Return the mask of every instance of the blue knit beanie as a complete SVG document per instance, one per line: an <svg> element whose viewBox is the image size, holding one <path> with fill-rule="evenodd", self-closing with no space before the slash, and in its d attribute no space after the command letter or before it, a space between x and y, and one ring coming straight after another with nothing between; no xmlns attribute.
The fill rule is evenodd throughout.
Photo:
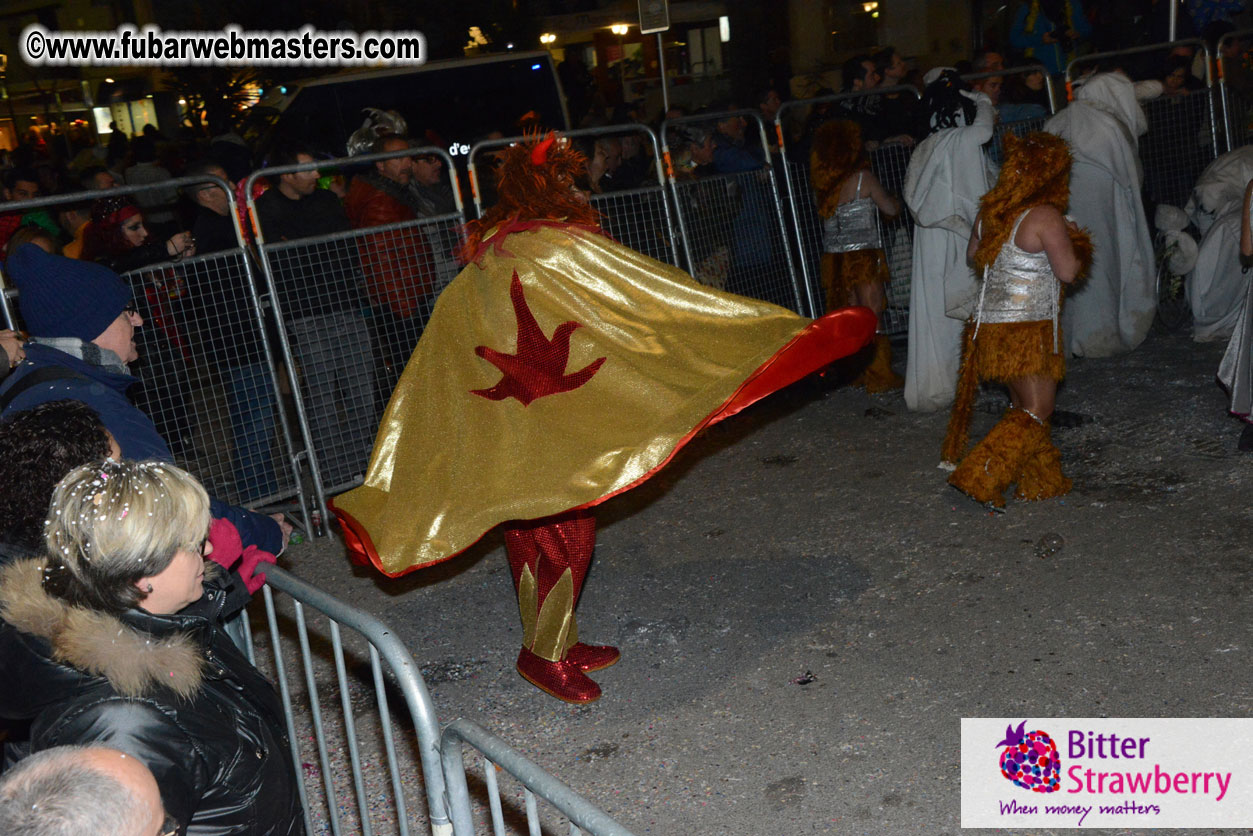
<svg viewBox="0 0 1253 836"><path fill-rule="evenodd" d="M19 306L28 331L34 337L75 337L90 343L102 334L132 301L132 290L118 275L102 265L50 254L36 244L28 243L18 248L5 262L6 272L20 291Z"/></svg>

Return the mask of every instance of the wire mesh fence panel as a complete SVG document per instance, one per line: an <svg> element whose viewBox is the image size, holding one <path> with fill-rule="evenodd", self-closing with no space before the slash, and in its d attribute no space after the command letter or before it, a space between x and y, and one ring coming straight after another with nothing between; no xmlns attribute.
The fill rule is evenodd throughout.
<svg viewBox="0 0 1253 836"><path fill-rule="evenodd" d="M1191 39L1165 43L1149 44L1115 52L1089 54L1069 63L1066 72L1067 81L1079 87L1086 82L1082 77L1093 71L1106 72L1117 69L1134 79L1158 79L1163 81L1164 95L1141 102L1147 123L1147 131L1138 141L1146 195L1152 204L1184 205L1200 172L1214 159L1222 142L1219 136L1223 128L1220 101L1214 88L1210 50L1203 40ZM1204 77L1199 79L1191 73L1195 65ZM1080 88L1075 97L1083 98ZM1193 55L1201 61L1194 64Z"/></svg>
<svg viewBox="0 0 1253 836"><path fill-rule="evenodd" d="M732 244L731 235L735 203L728 191L728 184L720 178L693 179L676 182L674 189L677 215L683 219L683 237L689 261L688 271L698 282L721 290L727 290L731 263Z"/></svg>
<svg viewBox="0 0 1253 836"><path fill-rule="evenodd" d="M1215 65L1218 72L1220 97L1219 104L1222 120L1220 131L1225 141L1223 148L1227 151L1231 151L1248 143L1251 135L1250 121L1253 117L1253 29L1242 29L1227 33L1219 39L1215 53Z"/></svg>
<svg viewBox="0 0 1253 836"><path fill-rule="evenodd" d="M253 172L245 183L244 192L251 196L258 181L265 177L274 187L249 201L263 271L272 294L280 340L308 458L312 466L315 503L311 517L314 534L323 535L321 511L328 495L359 485L365 475L380 417L433 309L437 295L457 274L464 214L456 185L446 180L452 170L451 158L441 148L403 148L322 162L297 153L296 162ZM330 165L341 165L356 172L344 204L312 186L311 175ZM397 178L408 168L413 189L402 189L402 179L371 183L373 163L394 164ZM310 189L300 200L285 196L284 183ZM442 178L436 186L423 185L432 168ZM365 227L375 217L407 218Z"/></svg>
<svg viewBox="0 0 1253 836"><path fill-rule="evenodd" d="M699 282L730 292L763 300L806 314L810 313L809 288L801 289L788 240L791 218L785 215L784 183L777 180L774 161L760 113L746 110L666 120L661 127L667 174L675 205L675 224L689 271Z"/></svg>
<svg viewBox="0 0 1253 836"><path fill-rule="evenodd" d="M272 275L293 365L289 371L299 388L310 443L314 452L323 491L344 489L360 481L364 473L386 394L375 371L380 361L371 333L362 261L356 234L339 234L328 238L305 239L262 247L263 254Z"/></svg>
<svg viewBox="0 0 1253 836"><path fill-rule="evenodd" d="M1226 101L1226 108L1224 119L1231 142L1230 151L1245 145L1253 139L1253 90L1239 89L1229 84L1224 84L1223 91Z"/></svg>
<svg viewBox="0 0 1253 836"><path fill-rule="evenodd" d="M615 240L643 254L675 266L680 266L676 236L673 232L664 189L659 185L625 191L593 195L590 203L604 215L603 227Z"/></svg>
<svg viewBox="0 0 1253 836"><path fill-rule="evenodd" d="M803 263L803 274L810 278L811 292L820 309L825 310L825 292L820 279L820 261L822 253L822 219L818 212L810 176L809 161L788 159L785 175L794 200L795 224L800 258Z"/></svg>
<svg viewBox="0 0 1253 836"><path fill-rule="evenodd" d="M412 657L388 626L280 569L268 568L263 611L253 608L257 626L248 631L249 656L258 669L276 684L284 709L308 832L312 834L387 836L428 833L445 836L451 833L438 750L439 732L430 698Z"/></svg>
<svg viewBox="0 0 1253 836"><path fill-rule="evenodd" d="M456 254L462 243L462 217L456 214L362 230L355 236L369 309L368 321L376 353L376 392L380 407L386 404L428 321L438 295L459 272Z"/></svg>
<svg viewBox="0 0 1253 836"><path fill-rule="evenodd" d="M692 180L675 181L676 209L683 217L687 245L692 258L691 272L699 281L714 287L803 312L789 264L789 256L779 223L773 184L768 170L709 175Z"/></svg>
<svg viewBox="0 0 1253 836"><path fill-rule="evenodd" d="M904 334L907 330L910 272L912 263L912 223L902 203L901 211L895 219L878 218L891 279L887 288L888 303L882 318L882 328L890 335ZM823 222L817 210L809 169L809 162L789 159L786 173L796 201L795 207L798 243L805 266L805 275L811 277L813 295L821 309L837 306L827 304L821 281L822 230ZM912 149L903 145L886 145L877 149L870 154L871 168L888 193L899 199Z"/></svg>
<svg viewBox="0 0 1253 836"><path fill-rule="evenodd" d="M292 449L271 356L261 322L246 254L237 249L148 267L125 274L144 325L135 332L139 358L130 368L141 384L131 391L137 406L149 415L179 464L197 476L211 494L232 503L251 506L268 504L299 493Z"/></svg>
<svg viewBox="0 0 1253 836"><path fill-rule="evenodd" d="M1139 139L1140 157L1143 165L1146 191L1152 203L1182 207L1186 202L1201 172L1216 157L1211 123L1214 98L1209 88L1188 93L1151 99L1143 104L1149 130Z"/></svg>
<svg viewBox="0 0 1253 836"><path fill-rule="evenodd" d="M1042 130L1049 116L1040 116L1031 118L1005 122L998 122L994 128L992 139L987 145L985 150L992 161L999 166L1004 158L1004 137L1008 132L1020 138L1029 133Z"/></svg>
<svg viewBox="0 0 1253 836"><path fill-rule="evenodd" d="M676 266L680 265L679 247L657 160L658 144L652 131L643 125L621 125L602 128L573 130L563 134L588 158L587 181L579 184L591 190L591 203L602 215L602 227L615 240L650 257ZM501 148L526 140L523 136L478 142L469 152L470 167L474 174L476 210L479 216L497 202L495 170Z"/></svg>
<svg viewBox="0 0 1253 836"><path fill-rule="evenodd" d="M890 337L907 334L912 258L913 221L902 200L901 211L895 219L888 221L881 219L884 247L891 278L886 290L887 300L881 326ZM887 191L899 199L903 192L906 173L913 149L903 145L885 145L871 153L872 169Z"/></svg>

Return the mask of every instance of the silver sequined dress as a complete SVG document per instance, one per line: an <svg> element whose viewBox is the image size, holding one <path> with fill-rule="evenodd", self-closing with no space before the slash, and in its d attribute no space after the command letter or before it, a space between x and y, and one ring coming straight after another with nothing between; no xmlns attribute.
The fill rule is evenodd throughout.
<svg viewBox="0 0 1253 836"><path fill-rule="evenodd" d="M992 265L984 273L978 305L974 316L976 337L981 323L1022 323L1051 320L1054 334L1054 352L1059 351L1059 306L1060 284L1053 272L1046 252L1031 253L1023 250L1014 243L1020 225L1030 209L1019 216L1008 239Z"/></svg>
<svg viewBox="0 0 1253 836"><path fill-rule="evenodd" d="M871 197L856 197L852 200L838 205L834 213L823 221L822 240L824 253L839 253L882 248L882 238L878 221L878 208ZM855 194L860 195L863 175L859 173Z"/></svg>

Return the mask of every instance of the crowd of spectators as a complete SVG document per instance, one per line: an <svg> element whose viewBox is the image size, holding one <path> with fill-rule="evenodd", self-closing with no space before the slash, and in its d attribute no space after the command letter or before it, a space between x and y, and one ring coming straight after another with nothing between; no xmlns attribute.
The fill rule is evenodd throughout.
<svg viewBox="0 0 1253 836"><path fill-rule="evenodd" d="M63 135L36 131L4 161L0 182L6 203L59 193L67 200L47 209L8 211L0 203L0 256L13 242L33 241L50 251L139 276L138 311L149 324L138 336L143 349L137 375L152 391L160 380L162 409L137 391L175 454L194 455L199 428L189 389L202 347L231 381L235 486L244 494L261 498L276 487L267 449L273 440L259 428L272 419L258 334L243 335L246 350L216 360L221 340L205 322L207 292L229 304L247 305L252 289L222 273L211 288L197 286L197 271L169 268L196 256L240 249L228 194L211 180L177 189L162 184L186 175L219 179L234 187L257 167L344 155L344 148L307 148L287 143L252 145L227 123L198 134L186 125L171 139L149 124L133 137L116 126L104 141L75 126ZM378 412L418 338L437 291L459 270L456 231L414 223L458 214L454 188L471 195L465 173L446 171L440 155L403 153L440 140L402 125L372 134L361 150L396 155L369 165L288 174L257 183L258 221L267 245L276 246L313 235L334 236L380 226L408 226L359 236L329 253L292 246L277 277L314 424L346 439L343 448L323 451L333 482L351 481ZM589 162L581 186L593 200L654 185L663 166L641 126L648 125L670 152L670 170L683 186L679 198L695 222L687 232L693 271L702 282L746 292L774 260L782 243L772 230L769 172L781 181L777 140L782 135L792 160L806 164L815 131L832 118L857 122L867 151L898 145L905 154L932 131L923 95L939 72L887 46L852 55L834 72L771 83L694 108L674 104L664 113L644 113L640 102L622 104L612 113L585 94L591 76L572 59L558 68L577 126L606 126L610 132L577 140ZM1042 120L1064 101L1060 74L1074 57L1166 38L1158 8L1129 1L1114 15L1111 4L1077 0L1030 0L1008 12L999 45L989 45L952 67L972 92L985 94L1002 124ZM1164 96L1180 103L1179 117L1200 123L1201 101L1187 95L1205 86L1205 67L1195 46L1184 45L1092 64L1161 83ZM1227 38L1242 10L1232 2L1192 0L1179 22L1179 36L1203 35L1215 54L1221 46L1229 86L1253 86L1253 74L1243 70L1244 42ZM481 155L477 185L482 203L493 202L490 152ZM349 420L334 401L373 401L375 413ZM493 139L537 125L522 119L478 138ZM1149 173L1149 198L1165 202L1170 187ZM149 187L128 196L93 194L120 185ZM320 336L329 325L343 326L336 347ZM647 228L638 233L659 242L667 231ZM816 101L803 107L792 101L800 93ZM246 216L239 226L246 239L253 229ZM902 184L888 178L883 185L898 194ZM781 114L781 134L770 124Z"/></svg>
<svg viewBox="0 0 1253 836"><path fill-rule="evenodd" d="M208 137L165 138L151 124L134 138L115 128L105 143L73 131L65 143L27 143L10 153L0 183L6 204L58 193L65 199L50 208L0 207L0 243L35 340L0 330L0 379L16 366L0 411L0 661L23 685L0 700L0 719L36 721L34 736L17 742L18 757L45 749L0 779L0 819L7 833L39 833L29 811L38 807L98 832L152 835L189 827L302 833L282 714L273 690L233 646L225 622L257 587L255 555L282 551L290 526L218 501L169 461L193 453L198 431L191 366L210 363L229 403L234 489L245 498L267 498L279 487L270 450L277 406L259 328L228 327L253 305L247 271L183 271L195 257L225 252L244 259L241 237L271 263L325 489L351 484L367 457L383 403L419 337L436 295L459 269L456 176L394 113L372 124L355 150L369 162L321 171L317 160L345 149L315 149L290 141L255 149L225 124ZM1045 119L1055 107L1049 84L1075 56L1155 40L1160 20L1128 10L1123 34L1111 36L1112 2L1085 11L1079 0L1029 0L1014 16L1005 54L989 47L952 67L918 67L892 46L851 56L840 68L838 87L815 87L811 106L782 108L793 92L772 84L690 113L676 105L651 123L665 145L685 217L692 274L702 283L758 296L751 284L776 258L779 238L770 180L780 162L771 125L777 117L799 164L809 164L815 136L858 136L848 154L863 170L867 152L895 145L933 163L929 177L880 186L873 174L842 182L831 207L874 199L887 218L903 193L918 221L914 266L930 268L928 201L944 198L943 216L960 189L934 171L985 175L982 147L997 122ZM637 111L620 128L579 140L588 163L580 186L591 200L655 185L659 164ZM1205 85L1197 49L1184 46L1093 66L1160 83L1162 96L1183 97ZM1202 33L1214 50L1233 26L1234 4L1191 0L1181 35ZM230 192L260 165L298 168L266 179L255 194L257 227L233 214ZM128 658L118 657L60 616L73 607L127 642ZM1148 232L1137 193L1128 188L1133 218L1102 237ZM214 552L226 568L252 549L252 569L204 573ZM905 381L911 409L950 394L919 391ZM165 499L172 518L148 523L147 505ZM1080 95L1073 119L1080 119L1107 77ZM883 288L878 283L857 300L881 310ZM1228 38L1221 53L1229 60L1243 55L1244 44ZM49 504L63 510L43 541ZM927 137L948 129L957 151ZM938 286L934 319L950 318ZM569 92L581 76L573 65L563 71ZM911 325L911 356L927 344ZM109 192L120 185L149 187L128 196ZM163 185L181 177L201 178L179 188ZM173 691L152 672L176 675ZM1115 214L1098 207L1087 224Z"/></svg>

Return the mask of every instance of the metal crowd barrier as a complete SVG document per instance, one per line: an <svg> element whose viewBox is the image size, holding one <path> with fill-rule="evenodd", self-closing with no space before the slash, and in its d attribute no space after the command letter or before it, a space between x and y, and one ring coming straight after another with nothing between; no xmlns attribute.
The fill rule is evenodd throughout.
<svg viewBox="0 0 1253 836"><path fill-rule="evenodd" d="M727 291L768 301L804 314L814 309L796 274L769 144L760 114L752 109L695 115L663 121L661 128L663 151L688 271L698 280ZM672 146L675 130L691 124L713 130L718 123L735 118L754 124L757 130L745 130L744 145L714 148L713 166L732 169L706 175L681 164L691 149ZM681 162L676 171L676 154Z"/></svg>
<svg viewBox="0 0 1253 836"><path fill-rule="evenodd" d="M888 221L881 219L884 247L891 279L886 289L886 306L881 319L881 329L890 336L905 335L908 330L908 315L913 254L913 220L908 208L901 197L907 170L914 146L892 144L881 146L870 154L871 168L887 190L901 201L901 211L895 219Z"/></svg>
<svg viewBox="0 0 1253 836"><path fill-rule="evenodd" d="M592 193L591 204L604 215L603 228L617 241L648 256L675 266L680 266L677 238L670 205L666 196L665 183L657 137L644 125L619 125L568 131L562 134L573 141L584 140L594 143L603 139L621 140L629 137L636 138L641 144L638 155L646 164L637 182L627 182L619 189L610 177L611 190ZM520 137L481 141L472 147L468 156L468 169L477 214L481 217L484 210L495 202L492 168L493 152L525 139Z"/></svg>
<svg viewBox="0 0 1253 836"><path fill-rule="evenodd" d="M1227 151L1233 150L1248 143L1253 132L1249 122L1253 116L1253 74L1244 64L1248 44L1253 37L1253 29L1245 29L1231 32L1221 38L1217 45L1216 66L1222 117Z"/></svg>
<svg viewBox="0 0 1253 836"><path fill-rule="evenodd" d="M274 307L282 352L291 380L297 415L308 457L316 503L313 515L317 529L327 496L362 483L383 409L429 318L437 296L458 271L456 255L466 217L457 187L448 182L454 211L400 223L291 240L266 240L265 211L258 211L258 198L252 197L254 182L265 176L275 189L283 175L333 166L368 169L376 161L425 155L443 161L445 177L454 177L451 158L440 148L420 148L263 169L250 175L245 184L249 211L254 221L259 258Z"/></svg>
<svg viewBox="0 0 1253 836"><path fill-rule="evenodd" d="M142 359L132 369L144 382L135 404L150 416L181 464L197 475L211 494L237 505L268 506L294 496L302 496L292 438L265 329L261 302L254 292L251 258L245 251L233 250L140 268L122 275L132 286L138 308L146 322L136 335Z"/></svg>
<svg viewBox="0 0 1253 836"><path fill-rule="evenodd" d="M1093 54L1076 59L1068 65L1066 73L1068 91L1073 86L1080 70L1143 63L1145 57L1160 53L1163 59L1174 49L1184 47L1195 49L1202 54L1206 71L1205 88L1184 94L1155 98L1142 103L1148 126L1146 134L1139 138L1139 152L1144 172L1145 188L1151 201L1183 207L1200 173L1221 152L1211 56L1203 40L1193 39L1144 46L1112 52ZM1128 71L1133 78L1138 74Z"/></svg>
<svg viewBox="0 0 1253 836"><path fill-rule="evenodd" d="M364 473L382 411L443 287L455 276L465 214L450 158L441 148L426 148L262 170L247 178L247 195L258 179L333 165L366 169L375 161L426 154L443 161L453 210L408 222L290 241L268 240L250 196L258 258L254 259L235 211L236 248L141 268L127 275L148 324L138 332L143 360L133 368L145 387L138 400L173 447L176 460L225 501L251 506L297 502L306 526L319 534L326 495L356 485ZM647 178L636 188L594 195L611 236L649 255L686 268L700 281L817 316L826 309L819 277L821 230L809 179L807 139L785 135L800 110L895 92L917 96L914 88L902 87L786 102L775 119L780 154L772 161L764 125L754 110L696 115L663 122L661 140L645 127L629 125L569 132L572 138L637 136L650 159ZM1139 143L1147 193L1154 202L1184 205L1200 173L1222 147L1235 148L1248 138L1252 104L1235 84L1231 45L1253 34L1247 29L1220 40L1218 68L1204 90L1144 103L1149 130ZM692 164L690 148L675 145L674 130L688 126L713 131L717 123L736 116L753 121L739 154L746 170L715 173L712 164ZM912 252L912 221L905 211L883 227L891 280L883 325L890 335L906 333ZM235 192L219 179L201 177L7 203L4 211L21 213L96 199L212 182L225 190L235 210ZM888 191L899 196L913 148L888 144L871 153L872 169ZM1068 86L1084 67L1101 62L1127 63L1183 45L1208 53L1201 41L1183 41L1082 57L1067 67ZM514 140L478 142L469 153L469 169L477 208L491 204L483 179L486 155ZM22 329L13 288L0 297L5 326ZM332 274L344 278L334 295L310 293L308 279ZM1039 118L997 125L995 139L1041 127ZM298 438L285 414L281 371L291 382ZM312 501L307 503L301 472L308 461ZM967 78L1032 72L1034 67L1020 67Z"/></svg>
<svg viewBox="0 0 1253 836"><path fill-rule="evenodd" d="M534 813L534 793L548 800L571 821L571 834L581 827L594 836L631 836L607 815L494 736L465 721L454 722L441 736L433 704L416 662L394 631L377 619L276 566L267 566L263 597L267 631L255 637L248 626L245 644L249 659L277 684L289 735L306 828L310 834L411 834L429 830L435 836L474 836L474 811L462 764L461 741L469 742L526 785L526 814ZM493 767L486 778L492 791L485 803L498 823L502 816ZM410 779L421 775L425 793L424 805ZM288 670L298 654L300 671ZM404 706L392 705L398 694ZM413 726L410 734L401 712Z"/></svg>
<svg viewBox="0 0 1253 836"><path fill-rule="evenodd" d="M1165 96L1142 103L1150 129L1140 139L1140 156L1144 169L1146 191L1154 204L1168 204L1182 208L1186 203L1201 173L1216 157L1216 143L1218 136L1211 124L1213 105L1212 91L1207 88L1177 96Z"/></svg>
<svg viewBox="0 0 1253 836"><path fill-rule="evenodd" d="M133 289L135 304L146 322L135 334L140 357L130 371L141 380L134 397L170 446L176 462L197 477L212 495L229 503L252 507L271 506L293 498L302 512L306 505L298 474L298 455L291 437L264 322L265 301L255 293L254 266L246 250L238 248L150 265L123 275ZM25 212L110 197L212 183L226 192L238 243L240 228L233 190L221 179L205 176L174 179L157 184L69 194L6 204L6 211ZM12 304L17 290L7 289L4 316L11 326L22 328L20 317Z"/></svg>
<svg viewBox="0 0 1253 836"><path fill-rule="evenodd" d="M809 315L817 316L826 311L824 290L821 285L819 264L822 253L822 220L818 214L810 176L809 142L814 128L827 118L841 118L831 111L858 100L894 92L919 98L916 89L906 86L785 102L776 116L776 128L780 142L780 158L784 170L788 202L803 281L810 305ZM892 221L880 220L891 280L887 289L887 303L882 322L883 331L891 335L904 334L907 329L908 305L912 259L912 220L902 200L901 213ZM870 153L871 168L888 193L900 199L912 146L888 143ZM803 107L811 108L809 122L812 126L799 141L789 140L783 127L791 112ZM813 108L826 108L824 113L814 112Z"/></svg>
<svg viewBox="0 0 1253 836"><path fill-rule="evenodd" d="M571 836L586 832L592 836L633 836L628 830L534 763L493 735L470 721L459 719L446 728L441 739L441 753L450 802L455 836L474 836L475 832L461 749L464 742L482 755L483 775L489 798L492 833L501 836L506 833L497 774L499 768L524 786L524 806L529 833L537 835L542 831L535 795L546 799L569 820Z"/></svg>

